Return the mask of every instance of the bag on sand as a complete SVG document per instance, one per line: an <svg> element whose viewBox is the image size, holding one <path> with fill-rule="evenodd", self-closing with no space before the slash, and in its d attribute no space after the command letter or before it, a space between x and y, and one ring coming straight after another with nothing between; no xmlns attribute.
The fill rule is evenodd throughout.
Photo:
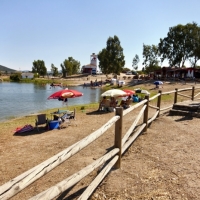
<svg viewBox="0 0 200 200"><path fill-rule="evenodd" d="M15 133L21 133L31 131L35 128L31 125L29 124L28 124L23 127L17 127L15 131Z"/></svg>

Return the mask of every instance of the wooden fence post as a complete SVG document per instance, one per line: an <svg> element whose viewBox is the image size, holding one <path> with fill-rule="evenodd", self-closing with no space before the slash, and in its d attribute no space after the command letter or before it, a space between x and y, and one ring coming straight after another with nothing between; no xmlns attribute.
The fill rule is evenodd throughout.
<svg viewBox="0 0 200 200"><path fill-rule="evenodd" d="M161 101L162 92L163 91L159 90L160 96L158 97L157 104L158 109L159 107L159 112L157 116L158 118L160 113Z"/></svg>
<svg viewBox="0 0 200 200"><path fill-rule="evenodd" d="M76 120L76 109L74 107L74 120Z"/></svg>
<svg viewBox="0 0 200 200"><path fill-rule="evenodd" d="M174 100L174 104L178 102L177 101L178 90L179 89L175 88Z"/></svg>
<svg viewBox="0 0 200 200"><path fill-rule="evenodd" d="M192 90L192 95L191 100L194 101L194 97L195 87L193 85Z"/></svg>
<svg viewBox="0 0 200 200"><path fill-rule="evenodd" d="M119 148L119 150L118 154L119 158L116 163L115 162L114 168L118 169L121 168L121 161L122 145L122 129L123 113L123 108L121 107L117 107L116 110L116 115L120 116L120 118L115 124L115 137L114 146L115 148Z"/></svg>
<svg viewBox="0 0 200 200"><path fill-rule="evenodd" d="M146 106L144 113L143 123L146 123L146 125L144 129L144 131L147 131L148 123L148 114L149 100L149 96L145 96L145 99L147 99Z"/></svg>

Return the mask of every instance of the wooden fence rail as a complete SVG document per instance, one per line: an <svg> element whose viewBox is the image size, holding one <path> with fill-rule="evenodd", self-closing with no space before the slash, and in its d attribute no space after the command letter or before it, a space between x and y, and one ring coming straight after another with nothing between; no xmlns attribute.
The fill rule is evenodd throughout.
<svg viewBox="0 0 200 200"><path fill-rule="evenodd" d="M26 187L50 171L63 162L82 149L95 140L99 137L111 127L120 117L119 116L115 116L112 118L105 124L99 129L94 132L85 138L81 140L75 144L69 147L63 151L54 156L40 164L24 173L17 177L11 180L0 187L0 199L8 199L13 196Z"/></svg>
<svg viewBox="0 0 200 200"><path fill-rule="evenodd" d="M91 164L87 166L78 172L72 175L66 179L52 187L30 199L31 200L39 200L39 199L43 200L47 200L55 198L57 196L74 185L87 175L111 158L112 156L116 155L117 152L119 152L119 149L113 149L113 150L103 156L95 161Z"/></svg>
<svg viewBox="0 0 200 200"><path fill-rule="evenodd" d="M79 198L79 200L88 199L89 197L103 179L113 167L120 168L121 164L121 157L130 146L135 140L142 132L147 131L149 124L153 122L159 115L160 111L170 109L173 105L167 107L161 108L162 97L163 95L174 94L174 103L177 103L177 95L181 96L195 100L200 93L195 94L196 90L200 89L200 87L191 87L193 88L177 89L167 92L158 91L160 92L149 99L149 96L145 96L145 100L138 103L123 111L122 108L116 108L116 116L112 117L109 121L97 130L89 135L61 152L38 165L1 186L0 187L0 199L4 200L10 198L44 175L75 154L98 138L102 135L111 127L115 124L115 130L114 147L103 156L98 159L78 172L74 174L52 187L31 198L32 200L39 199L52 199L61 194L66 190L74 185L94 170L98 168L104 164L104 168L101 171L84 192ZM123 117L134 110L141 107L139 112L135 119L127 131L122 139ZM155 110L154 116L149 117L149 107ZM150 102L157 98L157 106L150 105ZM179 93L192 90L191 96ZM138 124L140 120L142 123ZM143 117L143 120L140 119Z"/></svg>
<svg viewBox="0 0 200 200"><path fill-rule="evenodd" d="M105 177L110 171L112 167L113 167L117 160L118 158L119 160L118 156L115 156L104 168L91 183L82 194L78 199L79 200L87 200L95 189L96 189L99 184Z"/></svg>

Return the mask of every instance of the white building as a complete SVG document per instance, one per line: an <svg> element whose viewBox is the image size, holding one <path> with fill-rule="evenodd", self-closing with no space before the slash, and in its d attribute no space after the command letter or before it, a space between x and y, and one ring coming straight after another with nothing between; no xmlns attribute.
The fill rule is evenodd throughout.
<svg viewBox="0 0 200 200"><path fill-rule="evenodd" d="M97 69L97 54L96 56L94 52L90 57L90 64L89 64L82 66L82 71L81 69L82 73L87 73L91 74L93 69L94 70L96 71Z"/></svg>
<svg viewBox="0 0 200 200"><path fill-rule="evenodd" d="M30 79L34 78L34 74L30 72L24 72L21 74L23 80L24 79L28 79L26 78Z"/></svg>

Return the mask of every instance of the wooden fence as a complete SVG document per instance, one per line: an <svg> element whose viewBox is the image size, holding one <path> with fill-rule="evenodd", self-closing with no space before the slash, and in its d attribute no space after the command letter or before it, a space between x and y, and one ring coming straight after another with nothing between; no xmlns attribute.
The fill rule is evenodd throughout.
<svg viewBox="0 0 200 200"><path fill-rule="evenodd" d="M31 200L41 199L42 200L48 199L52 199L63 193L65 191L73 186L90 173L94 170L99 168L102 164L104 167L96 177L90 184L78 199L81 200L88 199L90 196L100 183L113 167L117 169L121 168L121 157L139 135L143 132L147 131L149 124L159 117L160 111L169 110L173 105L166 107L161 107L162 100L162 96L165 95L174 94L174 103L177 103L178 95L188 98L193 101L200 98L196 98L200 93L200 92L196 92L200 87L191 87L193 88L177 89L172 91L166 92L159 91L156 95L150 98L146 95L144 100L136 104L125 110L121 108L116 108L116 115L100 128L86 137L52 157L31 169L11 180L0 187L0 199L4 200L10 198L44 175L91 143L105 133L111 126L115 125L115 130L114 147L107 153L92 163L54 186L31 198ZM138 115L122 138L123 117L134 110L140 107ZM150 118L149 113L150 108L155 110L155 113ZM182 93L183 92L187 92L191 92L190 96ZM156 106L150 103L156 100ZM142 123L138 124L140 120Z"/></svg>

